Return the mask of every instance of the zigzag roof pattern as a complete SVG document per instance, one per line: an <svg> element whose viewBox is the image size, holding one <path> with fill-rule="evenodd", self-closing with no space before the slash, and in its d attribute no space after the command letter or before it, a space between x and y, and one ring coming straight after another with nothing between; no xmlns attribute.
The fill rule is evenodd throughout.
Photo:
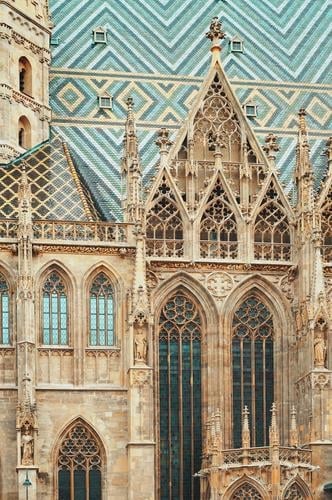
<svg viewBox="0 0 332 500"><path fill-rule="evenodd" d="M121 191L120 162L125 119L125 100L130 95L134 98L141 157L145 182L152 176L157 157L157 149L154 145L154 133L162 126L170 127L173 137L184 119L207 71L210 57L204 35L212 16L221 16L229 39L236 35L244 41L244 53L231 53L228 42L223 42L222 63L241 104L253 99L258 106L258 117L251 119L252 126L261 144L267 134L273 132L280 137L280 152L276 160L288 192L293 188L293 175L297 129L297 110L306 107L312 158L318 184L324 173L325 163L322 155L331 125L331 92L329 68L332 50L329 29L329 0L232 0L161 0L157 1L145 0L50 0L50 9L55 26L53 36L59 38L59 46L53 46L53 53L50 88L54 128L70 144L80 172L94 193L106 218L121 219ZM92 30L99 26L107 28L108 44L93 44ZM100 110L98 104L98 95L113 95L113 110Z"/></svg>

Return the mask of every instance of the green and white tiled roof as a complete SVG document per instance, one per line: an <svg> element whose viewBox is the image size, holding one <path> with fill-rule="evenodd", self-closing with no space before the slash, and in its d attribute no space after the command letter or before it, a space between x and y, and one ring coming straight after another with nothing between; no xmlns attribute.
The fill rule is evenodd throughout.
<svg viewBox="0 0 332 500"><path fill-rule="evenodd" d="M292 187L292 175L294 166L297 129L297 113L300 107L306 107L312 157L317 183L323 177L326 162L322 155L331 125L331 9L329 0L64 0L49 0L54 28L53 37L59 39L59 45L52 47L53 53L50 88L53 117L53 128L69 143L78 168L97 200L106 218L121 219L121 187L120 168L125 116L125 100L130 95L134 98L142 164L146 181L151 176L157 159L157 148L154 144L155 131L162 126L170 127L173 137L185 118L194 96L200 86L209 66L209 43L204 37L213 16L221 16L228 38L223 44L222 57L223 65L240 101L254 100L258 106L258 117L250 122L262 144L267 133L274 132L279 138L281 148L277 159L281 177L289 191ZM228 41L235 35L244 41L244 53L230 53ZM92 31L99 26L107 29L107 44L94 44ZM113 110L99 110L98 96L108 93L113 96Z"/></svg>

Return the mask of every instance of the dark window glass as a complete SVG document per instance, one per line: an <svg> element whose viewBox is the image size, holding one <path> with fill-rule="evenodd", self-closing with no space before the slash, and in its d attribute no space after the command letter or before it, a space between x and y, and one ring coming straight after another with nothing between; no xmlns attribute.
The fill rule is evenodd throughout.
<svg viewBox="0 0 332 500"><path fill-rule="evenodd" d="M199 486L199 481L193 478L194 474L199 471L202 451L201 434L201 320L196 307L192 301L182 293L178 293L167 302L163 308L160 318L159 345L160 423L160 499L165 500L172 500L180 498L191 500L200 499Z"/></svg>
<svg viewBox="0 0 332 500"><path fill-rule="evenodd" d="M66 289L61 277L57 272L53 271L45 281L42 292L42 343L46 345L68 345L68 322Z"/></svg>
<svg viewBox="0 0 332 500"><path fill-rule="evenodd" d="M114 314L113 291L112 285L108 277L103 273L99 273L93 282L90 291L90 337L89 342L90 346L110 346L114 345Z"/></svg>

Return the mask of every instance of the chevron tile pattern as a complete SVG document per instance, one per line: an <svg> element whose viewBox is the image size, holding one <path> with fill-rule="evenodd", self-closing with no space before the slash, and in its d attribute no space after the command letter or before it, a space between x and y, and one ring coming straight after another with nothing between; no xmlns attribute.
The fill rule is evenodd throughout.
<svg viewBox="0 0 332 500"><path fill-rule="evenodd" d="M125 113L125 101L129 94L134 98L136 116L141 146L141 156L146 181L151 177L157 157L157 149L154 145L154 133L162 126L169 126L174 136L187 114L191 103L209 66L209 42L203 37L213 16L221 16L228 39L223 42L222 59L224 67L241 103L252 100L258 105L258 117L250 122L262 144L266 133L274 132L279 136L281 149L278 160L281 177L288 191L292 191L292 173L294 166L298 108L307 108L312 156L318 182L323 175L325 164L322 154L331 126L331 90L329 70L332 52L330 30L331 9L329 0L198 0L49 0L54 26L53 36L59 38L59 45L53 47L53 53L50 88L54 128L70 145L81 173L93 191L106 218L121 219L121 194L120 163ZM107 29L108 44L94 44L92 32L99 25ZM99 110L97 97L107 93L113 95L113 110ZM228 40L236 35L244 41L244 53L230 53Z"/></svg>

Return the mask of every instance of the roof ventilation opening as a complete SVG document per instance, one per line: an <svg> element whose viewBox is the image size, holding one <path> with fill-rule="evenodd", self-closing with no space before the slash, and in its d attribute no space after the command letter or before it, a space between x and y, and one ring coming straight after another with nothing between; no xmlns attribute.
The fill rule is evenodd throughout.
<svg viewBox="0 0 332 500"><path fill-rule="evenodd" d="M106 29L102 27L98 27L93 30L93 35L94 43L97 44L107 44L107 31Z"/></svg>

